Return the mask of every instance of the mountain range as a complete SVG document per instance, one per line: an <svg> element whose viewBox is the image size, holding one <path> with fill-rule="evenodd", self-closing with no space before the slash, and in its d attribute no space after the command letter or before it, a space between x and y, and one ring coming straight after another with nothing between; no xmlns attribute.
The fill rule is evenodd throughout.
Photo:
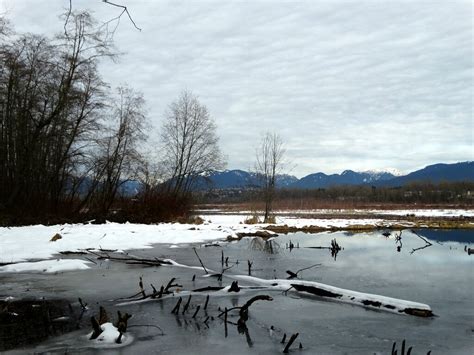
<svg viewBox="0 0 474 355"><path fill-rule="evenodd" d="M344 185L362 185L385 186L391 187L402 186L414 182L429 182L437 184L441 182L474 181L474 161L450 164L436 164L427 166L424 168L410 173L406 175L399 175L392 171L373 171L357 172L350 170L346 170L339 174L334 174L328 175L321 172L308 175L300 179L291 175L277 175L276 187L283 188L312 189ZM255 173L239 170L226 170L224 171L216 171L202 178L196 185L198 190L208 189L251 188L259 187L260 183Z"/></svg>

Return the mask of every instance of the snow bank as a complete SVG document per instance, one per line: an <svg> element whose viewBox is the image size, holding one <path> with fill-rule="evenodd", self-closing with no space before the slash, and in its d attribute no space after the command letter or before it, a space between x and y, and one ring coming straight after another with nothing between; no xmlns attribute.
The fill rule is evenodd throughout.
<svg viewBox="0 0 474 355"><path fill-rule="evenodd" d="M121 250L147 248L160 243L176 245L186 243L196 243L235 237L237 232L259 230L257 226L243 226L238 223L225 225L218 225L206 222L200 225L171 223L154 225L109 223L97 225L93 224L73 224L46 226L42 225L15 227L0 227L0 262L5 263L23 261L30 259L47 259L62 251L78 251L90 248L116 249ZM51 238L57 233L61 235L60 239L51 242Z"/></svg>
<svg viewBox="0 0 474 355"><path fill-rule="evenodd" d="M40 225L17 227L0 227L0 263L19 262L34 259L43 259L50 258L62 251L78 251L90 248L116 249L121 250L148 248L155 244L169 244L176 248L179 244L198 243L225 239L229 237L236 238L240 235L250 235L265 228L268 224L245 225L244 221L249 215L239 214L227 214L223 215L203 215L204 223L200 225L165 223L156 225L107 223L99 225L91 224L72 224L48 226ZM332 218L328 219L320 218L301 218L297 216L280 216L276 218L277 225L299 228L312 227L324 229L339 229L362 226L387 227L394 224L403 225L409 228L414 226L413 222L390 220L385 220L381 218ZM462 210L419 210L375 211L372 213L398 214L402 216L407 214L432 215L452 216L457 215L474 215L474 211ZM57 233L62 237L54 241L50 241Z"/></svg>
<svg viewBox="0 0 474 355"><path fill-rule="evenodd" d="M58 259L56 260L49 260L34 262L25 262L3 266L4 267L0 267L0 272L32 272L53 273L65 271L76 270L80 270L89 269L88 262L83 260L65 259Z"/></svg>

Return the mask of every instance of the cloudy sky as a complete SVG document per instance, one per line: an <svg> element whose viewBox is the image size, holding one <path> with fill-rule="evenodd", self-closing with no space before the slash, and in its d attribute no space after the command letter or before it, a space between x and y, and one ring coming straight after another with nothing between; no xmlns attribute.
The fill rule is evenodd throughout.
<svg viewBox="0 0 474 355"><path fill-rule="evenodd" d="M405 173L432 163L474 160L473 135L473 3L469 1L277 1L177 1L115 0L119 4L127 5L141 33L124 16L114 36L118 50L124 53L118 63L103 63L101 68L104 78L113 85L127 84L143 92L147 101L149 117L158 129L168 106L184 88L193 91L208 108L217 123L221 147L227 158L229 168L252 169L257 143L264 131L278 132L286 143L289 172L299 177L315 172L338 173L345 169L360 171L393 167ZM69 4L69 0L0 0L1 8L18 32L53 33L62 30L63 23L58 17ZM121 10L97 0L72 0L73 9L90 9L99 21L104 22L118 15Z"/></svg>

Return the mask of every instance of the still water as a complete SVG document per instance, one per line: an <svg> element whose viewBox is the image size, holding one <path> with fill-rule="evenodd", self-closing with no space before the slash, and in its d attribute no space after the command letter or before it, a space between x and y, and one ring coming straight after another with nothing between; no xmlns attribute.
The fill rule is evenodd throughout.
<svg viewBox="0 0 474 355"><path fill-rule="evenodd" d="M182 245L178 248L167 245L157 245L150 249L129 251L133 256L170 258L184 265L201 266L192 247L196 249L206 268L220 272L222 251L232 267L224 273L222 281L214 277L203 277L203 270L183 267L145 267L108 261L98 261L88 270L47 275L35 274L5 274L1 276L0 296L68 299L77 315L81 313L77 298L81 297L89 308L78 322L79 330L53 337L34 345L24 345L9 353L34 353L187 354L264 354L281 353L285 345L280 343L284 334L300 333L292 348L292 354L390 354L393 342L399 347L402 341L413 347L412 354L425 354L430 350L435 354L471 354L474 348L474 257L464 250L465 246L473 248L474 237L471 231L405 230L397 241L398 231L387 237L380 232L350 234L343 232L310 234L298 233L280 236L272 241L271 251L262 239L248 238L216 246ZM192 295L189 313L176 315L170 313L181 292L208 286L227 286L233 281L232 276L248 274L248 260L252 261L252 276L267 279L285 279L287 270L296 271L315 264L321 265L299 272L298 278L366 293L371 293L428 304L436 316L431 318L420 318L374 310L293 292L248 289L235 293ZM90 317L98 312L99 305L104 306L114 319L117 310L132 314L127 331L132 343L125 346L92 346L87 339ZM118 307L116 299L137 294L140 275L148 291L151 283L158 288L175 276L180 285L174 297L142 303L129 303ZM269 294L274 300L257 302L251 306L247 334L239 334L235 325L228 324L227 338L223 320L217 317L220 309L240 306L256 294ZM334 238L343 249L334 257L330 250L317 247L329 247ZM211 295L207 311L202 310L207 295ZM236 322L238 318L236 311L228 320ZM192 316L198 305L202 307L194 319ZM286 247L291 243L296 246L292 250ZM241 281L238 285L253 285Z"/></svg>

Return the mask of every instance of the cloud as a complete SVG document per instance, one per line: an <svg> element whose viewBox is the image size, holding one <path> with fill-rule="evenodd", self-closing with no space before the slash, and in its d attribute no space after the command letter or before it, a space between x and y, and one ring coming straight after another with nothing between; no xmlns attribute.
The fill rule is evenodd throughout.
<svg viewBox="0 0 474 355"><path fill-rule="evenodd" d="M286 141L288 158L297 165L291 173L301 176L317 171L332 173L347 169L360 170L390 166L406 171L432 163L472 160L473 146L472 97L473 92L472 3L465 1L444 2L368 1L349 2L279 1L233 2L136 1L126 3L142 32L136 31L126 19L122 20L115 36L118 48L125 53L118 64L104 63L100 67L106 80L115 85L126 83L144 92L149 108L150 118L158 128L167 106L185 88L194 91L216 119L223 151L228 157L229 168L248 168L253 166L255 148L262 132L268 130L279 132ZM40 6L33 0L3 1L12 8L8 16L19 31L60 31L63 27L57 17L64 5L63 0L49 1ZM100 2L75 0L74 8L91 8L100 20L105 21L115 16L114 9Z"/></svg>

